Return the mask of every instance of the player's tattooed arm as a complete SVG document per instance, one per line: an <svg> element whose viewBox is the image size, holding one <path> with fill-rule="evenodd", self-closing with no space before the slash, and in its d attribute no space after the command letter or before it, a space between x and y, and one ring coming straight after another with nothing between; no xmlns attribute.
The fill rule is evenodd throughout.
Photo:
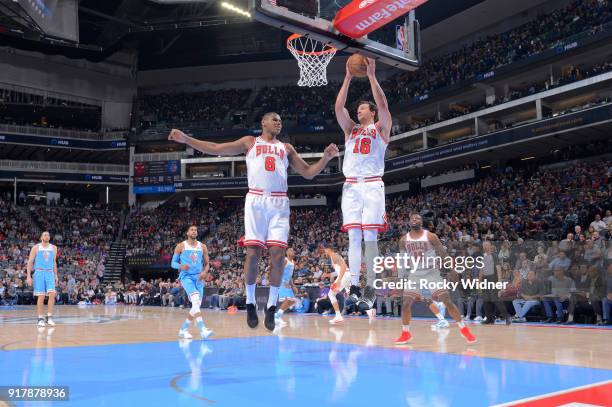
<svg viewBox="0 0 612 407"><path fill-rule="evenodd" d="M187 135L179 129L172 129L169 135L168 139L175 142L188 145L198 150L207 154L214 155L228 156L237 155L245 152L252 146L255 141L254 136L245 136L235 141L224 143L215 143L196 139Z"/></svg>
<svg viewBox="0 0 612 407"><path fill-rule="evenodd" d="M204 265L201 273L199 277L201 281L205 281L207 275L209 271L210 266L209 259L209 253L206 245L202 243L203 255L203 259Z"/></svg>
<svg viewBox="0 0 612 407"><path fill-rule="evenodd" d="M439 240L438 236L433 233L428 233L428 238L436 253L436 255L443 259L445 259L449 256L447 251L440 240ZM450 269L454 269L453 265ZM452 263L454 266L454 261ZM443 264L445 263L444 261Z"/></svg>
<svg viewBox="0 0 612 407"><path fill-rule="evenodd" d="M316 162L310 165L301 158L292 145L287 143L286 146L289 163L294 170L307 179L312 179L324 169L328 162L339 154L339 150L335 144L331 144L326 147L323 157Z"/></svg>

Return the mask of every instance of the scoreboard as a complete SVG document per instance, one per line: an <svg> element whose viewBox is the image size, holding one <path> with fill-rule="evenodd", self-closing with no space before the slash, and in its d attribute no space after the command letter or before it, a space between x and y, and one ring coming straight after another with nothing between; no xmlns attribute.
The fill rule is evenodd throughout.
<svg viewBox="0 0 612 407"><path fill-rule="evenodd" d="M177 160L170 160L166 161L134 162L134 194L175 192L174 182L179 180L180 176L180 162Z"/></svg>

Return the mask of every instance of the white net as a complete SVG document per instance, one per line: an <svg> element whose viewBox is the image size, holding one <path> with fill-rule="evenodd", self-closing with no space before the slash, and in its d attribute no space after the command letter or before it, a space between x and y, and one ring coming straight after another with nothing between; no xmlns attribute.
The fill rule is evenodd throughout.
<svg viewBox="0 0 612 407"><path fill-rule="evenodd" d="M287 46L293 55L297 59L300 72L300 78L297 85L311 87L320 86L324 86L328 84L326 72L329 63L336 53L336 49L312 38L296 35L292 35L287 42Z"/></svg>

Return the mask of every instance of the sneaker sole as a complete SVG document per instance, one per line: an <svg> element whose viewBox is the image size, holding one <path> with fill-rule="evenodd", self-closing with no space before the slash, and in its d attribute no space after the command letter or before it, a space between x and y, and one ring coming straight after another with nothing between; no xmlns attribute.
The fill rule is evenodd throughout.
<svg viewBox="0 0 612 407"><path fill-rule="evenodd" d="M395 345L404 345L409 343L412 342L412 338L406 341L398 342L394 342Z"/></svg>
<svg viewBox="0 0 612 407"><path fill-rule="evenodd" d="M204 340L208 339L214 335L214 332L211 331L208 335L201 336L201 339Z"/></svg>

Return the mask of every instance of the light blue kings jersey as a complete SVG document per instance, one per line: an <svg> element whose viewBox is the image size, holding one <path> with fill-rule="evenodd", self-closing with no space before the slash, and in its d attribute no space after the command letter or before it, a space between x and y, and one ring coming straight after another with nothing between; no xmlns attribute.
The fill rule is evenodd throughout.
<svg viewBox="0 0 612 407"><path fill-rule="evenodd" d="M294 268L294 262L292 262L288 259L285 260L287 260L287 264L286 264L284 269L281 283L281 287L291 287L291 282L293 274Z"/></svg>
<svg viewBox="0 0 612 407"><path fill-rule="evenodd" d="M183 250L180 256L180 264L182 265L186 264L189 265L189 269L185 270L180 270L180 278L186 276L197 275L201 273L203 268L203 250L202 243L198 241L195 247L190 246L189 241L183 241Z"/></svg>
<svg viewBox="0 0 612 407"><path fill-rule="evenodd" d="M37 244L38 250L34 260L34 271L47 271L54 272L55 254L54 245L50 244L45 247L41 244Z"/></svg>

